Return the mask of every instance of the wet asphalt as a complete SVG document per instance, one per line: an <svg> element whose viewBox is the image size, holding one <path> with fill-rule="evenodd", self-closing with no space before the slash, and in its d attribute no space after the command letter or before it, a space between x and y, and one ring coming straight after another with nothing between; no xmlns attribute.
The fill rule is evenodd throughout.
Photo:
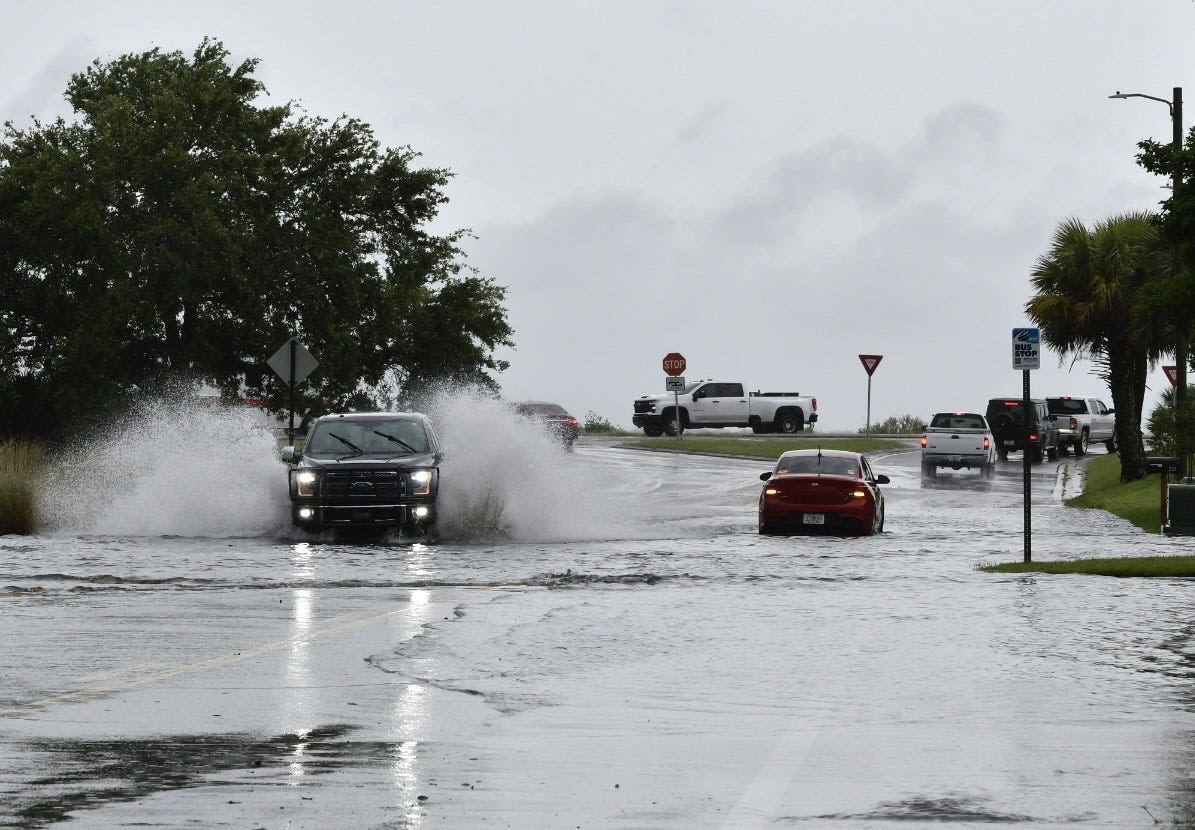
<svg viewBox="0 0 1195 830"><path fill-rule="evenodd" d="M260 506L230 531L164 533L132 503L120 522L0 540L0 827L356 827L881 828L1018 826L1119 827L1190 826L1195 820L1193 596L1188 581L989 575L978 565L1022 558L1021 465L1004 461L991 481L963 471L922 481L914 451L874 456L876 470L889 475L886 533L877 538L759 537L754 512L765 462L644 453L584 440L571 455L552 448L485 470L451 496L456 518L439 544L298 537L285 524L285 500L273 494L278 520L259 528ZM1082 463L1065 459L1032 468L1034 554L1046 559L1182 552L1184 540L1146 535L1103 512L1066 509L1060 500L1081 485ZM469 482L465 464L444 474Z"/></svg>

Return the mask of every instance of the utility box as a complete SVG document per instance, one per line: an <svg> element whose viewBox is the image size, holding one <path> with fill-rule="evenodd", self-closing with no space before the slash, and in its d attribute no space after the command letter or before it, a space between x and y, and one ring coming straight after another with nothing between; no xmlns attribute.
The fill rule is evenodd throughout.
<svg viewBox="0 0 1195 830"><path fill-rule="evenodd" d="M1168 499L1167 522L1164 529L1167 535L1190 535L1195 536L1195 484L1169 484L1168 489Z"/></svg>

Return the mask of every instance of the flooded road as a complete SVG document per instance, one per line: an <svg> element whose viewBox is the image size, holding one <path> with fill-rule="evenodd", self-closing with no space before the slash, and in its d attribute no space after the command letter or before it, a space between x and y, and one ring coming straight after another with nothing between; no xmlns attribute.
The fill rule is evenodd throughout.
<svg viewBox="0 0 1195 830"><path fill-rule="evenodd" d="M445 464L445 481L504 472L501 522L477 530L485 488L450 493L458 520L438 546L300 540L285 526L284 481L241 522L204 524L201 504L125 505L97 524L0 542L0 827L682 828L1151 827L1195 824L1194 596L1189 581L989 575L977 565L1021 559L1020 461L1003 462L993 480L946 472L923 484L913 451L873 456L875 469L890 476L885 534L861 539L758 537L754 528L762 462L638 452L583 440L571 455L554 449ZM1059 501L1081 481L1081 466L1065 460L1033 469L1035 559L1181 552L1185 541L1143 534L1108 514L1067 509Z"/></svg>

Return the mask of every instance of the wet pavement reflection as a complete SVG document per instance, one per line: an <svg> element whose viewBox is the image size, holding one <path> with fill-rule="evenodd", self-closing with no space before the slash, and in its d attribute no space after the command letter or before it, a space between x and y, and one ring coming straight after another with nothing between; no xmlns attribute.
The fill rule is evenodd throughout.
<svg viewBox="0 0 1195 830"><path fill-rule="evenodd" d="M583 441L572 454L543 449L513 482L459 501L506 505L503 520L478 527L463 521L437 545L300 538L285 526L285 505L267 533L258 514L231 535L136 533L135 521L106 520L121 533L102 535L63 528L37 537L0 537L0 824L19 827L640 827L654 828L1035 826L1118 827L1184 826L1195 820L1194 599L1188 581L985 575L977 565L1021 559L1021 466L1003 462L992 479L947 471L923 481L914 451L876 456L875 467L890 477L886 531L879 538L761 537L754 530L760 461L649 454ZM1183 540L1143 534L1112 516L1060 504L1082 482L1082 462L1067 460L1033 467L1035 559L1182 552Z"/></svg>

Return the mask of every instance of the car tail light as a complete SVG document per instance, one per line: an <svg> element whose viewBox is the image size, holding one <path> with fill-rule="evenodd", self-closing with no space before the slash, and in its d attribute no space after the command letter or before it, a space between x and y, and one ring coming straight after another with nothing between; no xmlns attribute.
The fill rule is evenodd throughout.
<svg viewBox="0 0 1195 830"><path fill-rule="evenodd" d="M812 397L812 408L814 412L816 412L818 408L818 406L816 397Z"/></svg>
<svg viewBox="0 0 1195 830"><path fill-rule="evenodd" d="M1035 433L1031 433L1029 436L1029 441L1032 442L1037 442L1038 440L1038 435Z"/></svg>
<svg viewBox="0 0 1195 830"><path fill-rule="evenodd" d="M920 439L920 445L923 449L927 447L928 443L928 438L924 434Z"/></svg>
<svg viewBox="0 0 1195 830"><path fill-rule="evenodd" d="M985 450L989 449L991 445L991 439L986 435L983 439L983 443L982 445Z"/></svg>
<svg viewBox="0 0 1195 830"><path fill-rule="evenodd" d="M578 426L578 419L570 416L568 420L569 425L574 427Z"/></svg>
<svg viewBox="0 0 1195 830"><path fill-rule="evenodd" d="M1077 418L1072 416L1069 420L1069 425L1071 430L1078 430L1078 423Z"/></svg>

